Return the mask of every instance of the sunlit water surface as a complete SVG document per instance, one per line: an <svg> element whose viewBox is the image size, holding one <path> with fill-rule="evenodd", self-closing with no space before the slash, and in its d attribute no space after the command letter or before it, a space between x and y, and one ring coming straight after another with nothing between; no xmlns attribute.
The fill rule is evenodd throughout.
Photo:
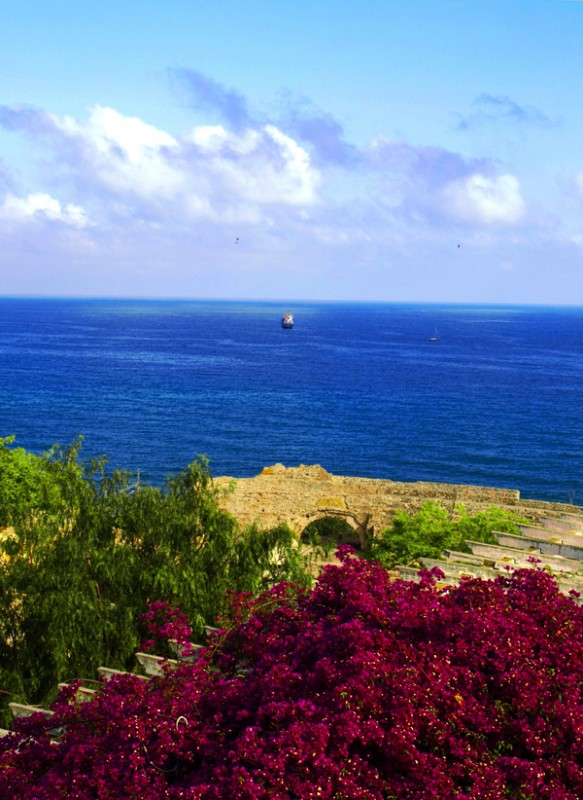
<svg viewBox="0 0 583 800"><path fill-rule="evenodd" d="M294 304L291 309L274 303L0 299L0 436L17 434L16 443L37 453L83 434L85 457L106 453L112 466L139 472L143 480L159 483L201 454L208 456L213 475L252 476L268 464L320 464L332 473L410 481L436 481L518 488L525 497L583 503L583 309L385 304ZM294 311L295 329L282 331L279 322L285 310ZM437 327L439 342L429 342Z"/></svg>

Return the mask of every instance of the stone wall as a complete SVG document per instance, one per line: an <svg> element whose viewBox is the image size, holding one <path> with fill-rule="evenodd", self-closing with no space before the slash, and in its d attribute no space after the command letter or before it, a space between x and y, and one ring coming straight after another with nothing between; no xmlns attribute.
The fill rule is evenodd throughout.
<svg viewBox="0 0 583 800"><path fill-rule="evenodd" d="M456 504L463 504L469 513L475 513L492 505L506 508L535 523L544 516L557 516L565 511L580 512L580 507L541 501L521 500L519 490L477 486L422 482L407 483L395 481L332 475L319 465L292 467L277 464L263 469L259 475L249 478L218 477L214 481L222 507L236 518L241 526L257 523L261 528L267 529L283 523L288 524L299 536L308 524L317 519L330 516L343 519L352 527L362 543L374 531L388 527L396 510L401 509L409 513L418 512L425 501L438 501L453 509Z"/></svg>

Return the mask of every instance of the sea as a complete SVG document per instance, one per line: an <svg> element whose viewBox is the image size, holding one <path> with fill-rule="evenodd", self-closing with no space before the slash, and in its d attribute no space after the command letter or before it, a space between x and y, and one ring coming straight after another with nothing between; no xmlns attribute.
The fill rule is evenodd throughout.
<svg viewBox="0 0 583 800"><path fill-rule="evenodd" d="M405 481L430 481L520 489L522 497L583 505L583 308L432 304L272 302L0 298L0 436L16 435L15 445L38 454L83 436L82 458L107 455L110 467L128 470L157 486L202 455L208 459L213 476L249 477L278 462L288 466L319 464L333 474ZM279 321L286 310L295 315L294 329L283 330Z"/></svg>

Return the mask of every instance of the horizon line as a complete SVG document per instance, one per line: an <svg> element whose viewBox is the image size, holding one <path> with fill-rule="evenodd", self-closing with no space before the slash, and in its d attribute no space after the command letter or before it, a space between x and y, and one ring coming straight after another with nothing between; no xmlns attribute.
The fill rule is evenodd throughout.
<svg viewBox="0 0 583 800"><path fill-rule="evenodd" d="M214 303L256 303L289 305L293 303L304 305L411 305L505 307L583 309L583 304L560 302L553 303L545 302L531 302L479 300L435 300L413 299L390 300L352 299L318 299L295 297L290 298L232 297L159 296L147 295L80 295L20 294L0 294L0 300L95 301L127 302Z"/></svg>

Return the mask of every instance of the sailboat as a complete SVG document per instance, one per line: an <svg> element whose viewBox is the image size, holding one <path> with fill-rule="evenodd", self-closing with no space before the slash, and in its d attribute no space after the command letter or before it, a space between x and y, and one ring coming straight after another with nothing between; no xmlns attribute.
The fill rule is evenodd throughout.
<svg viewBox="0 0 583 800"><path fill-rule="evenodd" d="M436 326L434 332L433 336L428 337L427 341L432 342L439 342L440 340L438 330Z"/></svg>

